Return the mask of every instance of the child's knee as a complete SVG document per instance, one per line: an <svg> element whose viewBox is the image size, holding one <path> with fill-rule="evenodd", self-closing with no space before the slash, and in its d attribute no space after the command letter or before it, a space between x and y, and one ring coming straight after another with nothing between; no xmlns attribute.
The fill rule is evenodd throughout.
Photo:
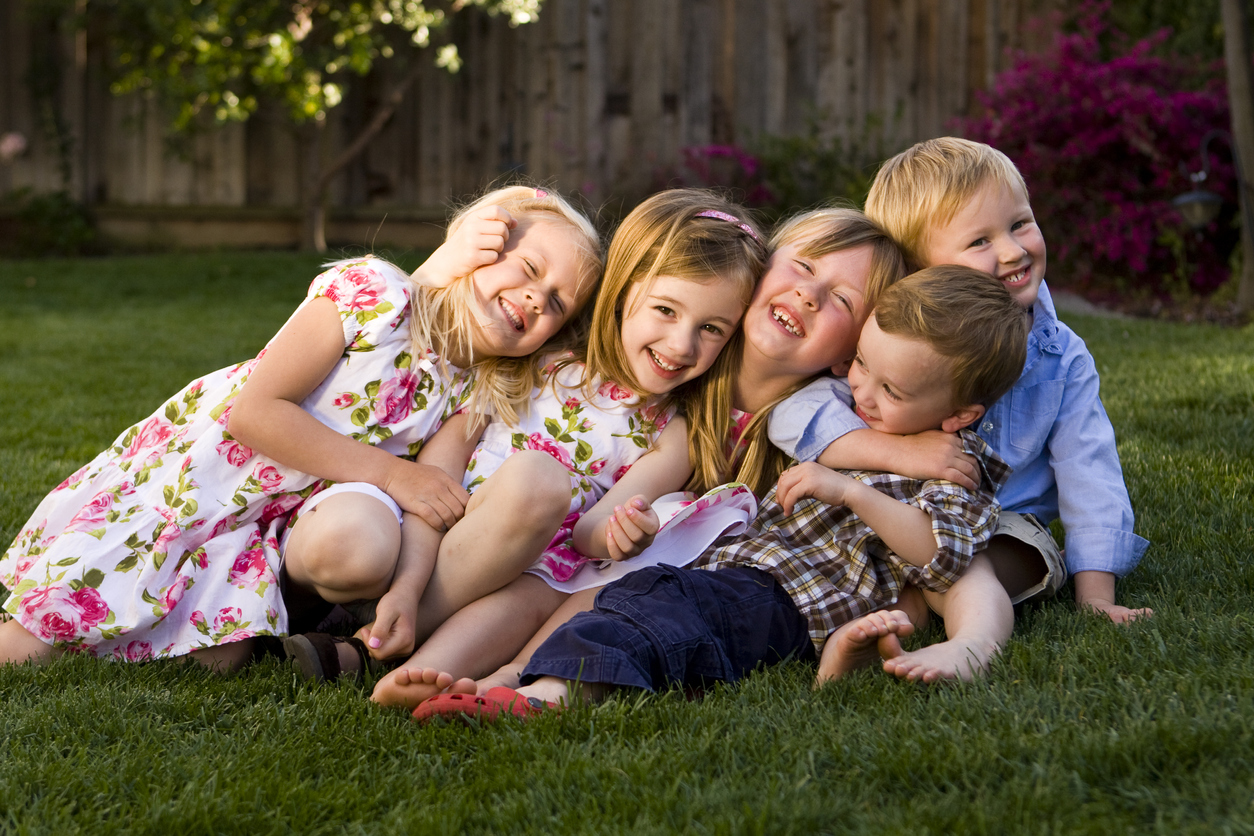
<svg viewBox="0 0 1254 836"><path fill-rule="evenodd" d="M395 570L401 543L400 528L392 511L373 498L363 495L343 494L328 500L300 520L289 541L285 559L293 577L319 587L350 588L385 587Z"/></svg>
<svg viewBox="0 0 1254 836"><path fill-rule="evenodd" d="M554 516L559 524L569 512L571 496L571 476L567 468L551 456L540 451L525 450L510 456L484 487L490 487L497 508L509 507L520 512L519 519L542 517L546 519Z"/></svg>

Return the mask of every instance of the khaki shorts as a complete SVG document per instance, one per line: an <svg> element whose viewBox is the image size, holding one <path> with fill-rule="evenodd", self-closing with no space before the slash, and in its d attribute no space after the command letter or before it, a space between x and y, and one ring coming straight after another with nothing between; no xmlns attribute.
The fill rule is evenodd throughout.
<svg viewBox="0 0 1254 836"><path fill-rule="evenodd" d="M1012 603L1017 604L1027 601L1053 597L1068 578L1062 553L1048 528L1042 525L1034 515L1023 515L1003 510L1000 515L998 530L995 537L1006 536L1026 544L1040 554L1046 566L1046 573L1039 583L1031 587L1012 599Z"/></svg>

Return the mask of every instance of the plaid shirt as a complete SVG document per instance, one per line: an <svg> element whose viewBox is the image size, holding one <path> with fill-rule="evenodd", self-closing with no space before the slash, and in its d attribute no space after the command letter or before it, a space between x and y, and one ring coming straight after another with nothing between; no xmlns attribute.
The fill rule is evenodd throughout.
<svg viewBox="0 0 1254 836"><path fill-rule="evenodd" d="M883 493L924 511L930 516L938 550L926 567L913 566L890 550L873 530L846 506L831 506L811 498L798 503L788 516L775 500L775 487L763 500L757 517L745 532L720 538L693 563L694 568L710 570L734 566L758 568L771 574L790 596L807 621L816 650L820 650L830 634L845 622L895 603L905 583L940 593L946 592L995 533L1000 507L993 495L1009 476L1010 469L974 431L960 430L965 452L979 460L981 473L980 489L972 492L950 481L913 479L885 472L843 471Z"/></svg>

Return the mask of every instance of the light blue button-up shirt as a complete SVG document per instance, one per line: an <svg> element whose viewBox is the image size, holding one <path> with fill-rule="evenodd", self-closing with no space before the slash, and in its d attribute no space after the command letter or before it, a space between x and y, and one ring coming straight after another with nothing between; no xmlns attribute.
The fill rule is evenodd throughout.
<svg viewBox="0 0 1254 836"><path fill-rule="evenodd" d="M997 496L1004 510L1035 515L1045 524L1060 517L1065 531L1065 558L1068 572L1105 571L1122 577L1136 567L1149 543L1133 533L1134 517L1118 458L1113 428L1100 401L1096 366L1082 339L1058 319L1048 290L1043 283L1035 306L1024 371L1014 387L988 410L975 429L1014 470ZM815 460L826 446L847 432L866 427L850 409L849 389L845 382L826 377L811 384L774 408L769 420L769 436L774 444L803 462Z"/></svg>

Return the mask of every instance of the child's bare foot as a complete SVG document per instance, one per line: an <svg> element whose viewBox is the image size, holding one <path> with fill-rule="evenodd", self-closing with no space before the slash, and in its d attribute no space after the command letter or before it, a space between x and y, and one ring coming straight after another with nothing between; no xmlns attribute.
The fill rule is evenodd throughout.
<svg viewBox="0 0 1254 836"><path fill-rule="evenodd" d="M1080 607L1094 613L1108 617L1111 621L1117 624L1126 624L1136 620L1150 618L1153 614L1153 610L1149 608L1132 609L1106 601L1091 601L1080 603Z"/></svg>
<svg viewBox="0 0 1254 836"><path fill-rule="evenodd" d="M476 682L477 693L482 695L492 688L497 687L505 687L516 690L520 687L520 678L524 665L520 664L509 663L488 676Z"/></svg>
<svg viewBox="0 0 1254 836"><path fill-rule="evenodd" d="M455 683L451 674L432 668L414 668L400 667L384 676L376 685L371 696L372 700L384 706L411 709L423 701L445 691Z"/></svg>
<svg viewBox="0 0 1254 836"><path fill-rule="evenodd" d="M883 667L884 671L906 680L927 683L932 683L942 679L958 679L968 681L985 672L990 661L999 651L999 646L986 640L964 641L957 638L907 653L884 656Z"/></svg>
<svg viewBox="0 0 1254 836"><path fill-rule="evenodd" d="M815 686L843 677L851 671L865 667L882 658L896 657L902 653L899 637L913 634L914 627L907 612L899 610L874 612L843 625L828 640L823 649Z"/></svg>

